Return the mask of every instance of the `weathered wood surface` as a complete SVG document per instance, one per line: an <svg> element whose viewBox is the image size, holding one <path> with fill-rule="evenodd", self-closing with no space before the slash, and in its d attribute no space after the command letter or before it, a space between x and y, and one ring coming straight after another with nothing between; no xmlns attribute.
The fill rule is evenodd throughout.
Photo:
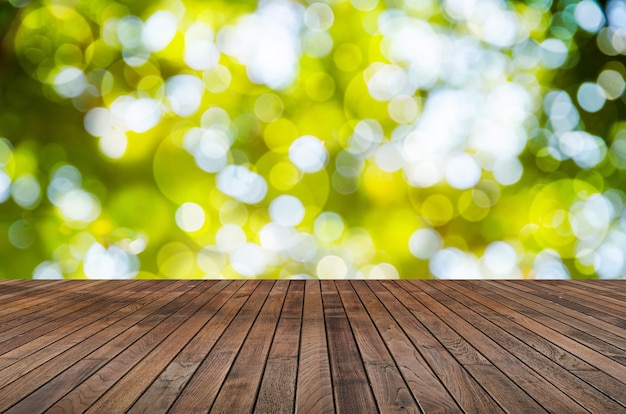
<svg viewBox="0 0 626 414"><path fill-rule="evenodd" d="M15 413L269 413L499 413L626 413L626 282L612 281L133 281L16 281L0 281L0 412Z"/></svg>

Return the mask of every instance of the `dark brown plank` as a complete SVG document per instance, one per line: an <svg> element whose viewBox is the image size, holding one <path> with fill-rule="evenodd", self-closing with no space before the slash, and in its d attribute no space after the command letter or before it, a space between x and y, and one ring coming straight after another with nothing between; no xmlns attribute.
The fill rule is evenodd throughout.
<svg viewBox="0 0 626 414"><path fill-rule="evenodd" d="M618 412L625 408L602 393L588 386L585 382L557 363L559 358L552 359L529 346L528 342L533 338L529 335L523 335L519 339L508 332L517 324L507 318L499 317L494 321L490 319L504 306L494 304L487 299L459 286L449 287L450 283L441 282L431 285L457 302L449 302L447 307L459 315L493 340L505 348L513 355L558 388L562 390L567 390L567 396L575 402L592 412ZM565 354L562 350L555 348L550 349L559 356ZM562 410L569 410L572 406L564 405ZM500 326L494 322L498 322L503 326ZM563 403L562 399L559 404Z"/></svg>
<svg viewBox="0 0 626 414"><path fill-rule="evenodd" d="M366 341L380 334L393 358L394 364L398 366L402 375L418 404L417 409L421 408L428 413L460 412L460 408L446 389L433 372L419 352L400 328L398 324L382 305L364 282L354 281L353 285L361 300L365 309L371 317L378 332L364 333L364 335L354 335ZM358 298L352 297L345 299L356 302ZM353 328L360 322L354 321Z"/></svg>
<svg viewBox="0 0 626 414"><path fill-rule="evenodd" d="M336 409L337 413L366 413L377 412L376 404L362 360L334 282L326 280L322 285L322 296L326 326Z"/></svg>
<svg viewBox="0 0 626 414"><path fill-rule="evenodd" d="M621 381L626 383L626 372L622 363L624 351L606 342L602 341L583 331L564 324L558 320L559 316L544 317L535 310L531 318L522 312L518 313L516 303L523 292L516 292L513 287L511 292L502 292L502 298L511 298L511 302L506 303L507 307L515 306L516 310L506 311L505 316L519 319L524 321L524 325L545 338L550 340L569 352L583 359L588 363ZM545 302L533 302L537 305L529 305L534 308L540 309L549 305ZM589 331L595 333L593 325L589 325ZM494 298L500 302L505 299Z"/></svg>
<svg viewBox="0 0 626 414"><path fill-rule="evenodd" d="M294 412L296 380L298 369L298 351L300 343L304 289L305 281L291 281L270 350L254 411L256 413L290 413Z"/></svg>
<svg viewBox="0 0 626 414"><path fill-rule="evenodd" d="M359 298L354 291L349 281L337 281L336 285L364 364L380 412L407 412L416 413L420 412L419 407L388 349ZM446 405L451 406L455 405L447 393L442 396L449 397L448 401L442 399L441 409L437 412L446 411Z"/></svg>
<svg viewBox="0 0 626 414"><path fill-rule="evenodd" d="M164 317L156 326L106 364L60 400L56 402L49 412L85 411L108 412L125 412L161 370L159 364L166 365L168 357L175 355L182 346L180 340L195 333L193 329L197 324L202 325L206 320L193 318L197 311L224 289L228 283L221 281L202 285L180 296L175 305L167 310L162 310ZM191 326L191 333L185 329Z"/></svg>
<svg viewBox="0 0 626 414"><path fill-rule="evenodd" d="M515 407L503 407L507 410L516 410L533 412L540 412L551 409L561 412L566 407L572 408L574 412L580 411L581 407L571 401L566 395L525 365L494 341L447 308L450 302L427 283L410 283L402 285L411 293L416 293L413 297L444 319L449 326L454 329L473 347L487 357L495 367L508 377L515 378L515 383L521 386L522 393L514 388L498 389L492 390L492 395L501 405L506 403L506 399L511 398L506 394L515 393L517 402ZM483 377L478 380L484 385L490 384ZM562 397L563 405L557 403ZM501 380L493 383L505 383ZM417 293L422 293L418 298ZM528 394L525 398L524 394Z"/></svg>
<svg viewBox="0 0 626 414"><path fill-rule="evenodd" d="M306 281L299 357L299 364L296 394L296 412L331 413L335 412L327 341L321 292L321 283L317 281Z"/></svg>
<svg viewBox="0 0 626 414"><path fill-rule="evenodd" d="M217 301L224 300L224 302L215 314L197 333L165 368L158 377L145 391L130 409L128 413L144 413L148 412L155 413L167 412L204 358L213 347L257 286L257 282L250 281L242 284L232 284L239 289L226 300L222 297L216 298L215 307L221 304Z"/></svg>
<svg viewBox="0 0 626 414"><path fill-rule="evenodd" d="M469 367L484 365L493 367L490 362L473 348L460 336L435 316L429 309L418 302L405 290L393 282L379 282L384 288L378 286L372 282L372 289L380 300L391 312L436 374L449 391L466 412L476 413L491 412L495 413L504 411L496 402L500 403L506 408L512 398L519 407L539 408L522 389L515 385L504 389L499 386L505 379L494 382L481 382L481 373L488 372L490 376L506 376L497 369L483 370L474 370L474 377L468 373ZM464 355L470 349L474 355L468 358ZM448 340L443 343L439 333ZM468 361L463 364L458 363L463 360Z"/></svg>
<svg viewBox="0 0 626 414"><path fill-rule="evenodd" d="M211 413L223 413L228 414L234 412L247 413L253 410L269 351L288 287L287 283L276 283L254 324L247 336L239 353L233 363L211 409Z"/></svg>
<svg viewBox="0 0 626 414"><path fill-rule="evenodd" d="M32 370L29 364L33 356L24 359L24 364L15 363L11 366L12 374L16 379L0 388L0 410L5 410L27 395L41 386L77 362L98 349L104 350L105 359L117 355L108 349L115 346L128 337L118 334L133 331L141 334L141 326L136 324L166 305L184 292L184 287L187 282L169 282L163 289L150 295L148 300L153 300L144 307L123 316L120 320L106 321L100 326L95 327L95 335L91 329L75 334L76 339L83 338L83 340L75 344L70 343L60 354L52 347L46 347L40 351L44 358L50 353L55 353L55 357L38 366L36 370ZM129 309L134 309L137 305L129 305ZM26 370L27 374L22 374L22 370ZM133 342L136 338L131 338Z"/></svg>
<svg viewBox="0 0 626 414"><path fill-rule="evenodd" d="M268 295L274 284L272 281L261 281L244 306L229 327L217 342L197 369L171 408L171 413L184 413L207 412L212 406L226 376L258 314L266 301Z"/></svg>
<svg viewBox="0 0 626 414"><path fill-rule="evenodd" d="M185 307L185 312L178 312L176 316L183 316L184 321L159 344L158 348L154 349L140 361L122 378L104 393L98 401L90 406L87 412L128 412L130 408L142 395L149 386L159 375L181 349L217 312L242 284L238 283L225 283L221 281L216 283L212 289L205 292L197 297ZM155 407L148 410L153 413L158 412Z"/></svg>

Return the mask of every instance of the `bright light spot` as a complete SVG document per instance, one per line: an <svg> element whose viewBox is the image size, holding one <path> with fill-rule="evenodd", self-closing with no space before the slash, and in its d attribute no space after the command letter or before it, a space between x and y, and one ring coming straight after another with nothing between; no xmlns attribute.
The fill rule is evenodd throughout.
<svg viewBox="0 0 626 414"><path fill-rule="evenodd" d="M626 265L626 257L623 249L620 245L616 245L612 243L605 243L597 249L595 257L594 266L599 276L604 279L611 278L615 278L623 276Z"/></svg>
<svg viewBox="0 0 626 414"><path fill-rule="evenodd" d="M295 226L299 224L304 217L305 213L304 207L299 199L293 196L287 195L281 195L272 201L269 208L270 217L279 224L285 226Z"/></svg>
<svg viewBox="0 0 626 414"><path fill-rule="evenodd" d="M288 227L271 221L262 228L259 234L262 247L274 252L281 252L291 248L293 239L296 237L296 232L292 227Z"/></svg>
<svg viewBox="0 0 626 414"><path fill-rule="evenodd" d="M226 165L228 158L228 153L231 143L230 139L222 129L217 126L214 128L210 127L207 129L197 128L193 128L188 131L185 136L183 142L185 149L194 155L197 165L206 172L218 172Z"/></svg>
<svg viewBox="0 0 626 414"><path fill-rule="evenodd" d="M175 36L177 29L177 19L171 12L160 10L151 15L147 20L143 28L142 35L142 40L145 46L152 52L158 52L166 48Z"/></svg>
<svg viewBox="0 0 626 414"><path fill-rule="evenodd" d="M583 131L573 131L562 133L559 137L559 148L563 154L573 159L578 166L586 169L594 167L603 160L607 152L605 143L601 138L589 134Z"/></svg>
<svg viewBox="0 0 626 414"><path fill-rule="evenodd" d="M87 132L94 136L99 137L105 135L112 128L114 124L114 120L112 115L108 109L100 107L97 107L90 110L85 116L84 121L84 125Z"/></svg>
<svg viewBox="0 0 626 414"><path fill-rule="evenodd" d="M626 27L626 3L622 0L612 0L608 2L607 9L607 13L610 26L614 28L622 28Z"/></svg>
<svg viewBox="0 0 626 414"><path fill-rule="evenodd" d="M418 104L414 97L403 95L396 96L391 99L388 105L388 113L393 120L399 123L410 123L414 121L418 114L419 110Z"/></svg>
<svg viewBox="0 0 626 414"><path fill-rule="evenodd" d="M312 235L305 233L298 233L292 240L287 252L292 259L301 262L306 262L314 259L315 255L316 257L318 247L315 239Z"/></svg>
<svg viewBox="0 0 626 414"><path fill-rule="evenodd" d="M536 279L569 279L570 277L569 272L562 262L558 254L554 251L550 249L546 249L536 255L535 259L534 268Z"/></svg>
<svg viewBox="0 0 626 414"><path fill-rule="evenodd" d="M523 166L519 159L515 158L510 158L508 159L499 159L495 164L493 169L493 173L494 177L500 184L505 185L510 185L514 184L519 181L523 173Z"/></svg>
<svg viewBox="0 0 626 414"><path fill-rule="evenodd" d="M377 150L375 155L375 159L376 163L381 170L387 172L394 172L402 168L403 164L403 160L402 155L399 151L394 143L386 143L381 146Z"/></svg>
<svg viewBox="0 0 626 414"><path fill-rule="evenodd" d="M409 249L412 255L419 259L426 260L431 258L436 252L440 250L443 245L441 237L436 231L429 229L418 229L413 233L409 239Z"/></svg>
<svg viewBox="0 0 626 414"><path fill-rule="evenodd" d="M334 15L332 10L327 4L321 3L314 3L308 7L305 13L304 20L306 25L309 29L314 30L320 31L327 30L333 25L334 19Z"/></svg>
<svg viewBox="0 0 626 414"><path fill-rule="evenodd" d="M81 174L76 167L69 165L64 165L55 169L52 175L47 191L48 198L55 206L59 201L61 196L66 193L77 188L80 188L82 182L82 178Z"/></svg>
<svg viewBox="0 0 626 414"><path fill-rule="evenodd" d="M217 35L217 46L225 53L235 57L246 66L249 79L254 82L264 84L274 89L281 89L291 85L296 78L298 69L298 61L300 57L300 40L298 34L302 26L303 11L302 6L286 2L262 2L258 10L254 13L241 17L235 26L224 26Z"/></svg>
<svg viewBox="0 0 626 414"><path fill-rule="evenodd" d="M436 33L432 26L426 22L409 18L391 11L381 13L378 23L379 29L385 37L385 41L382 45L383 51L392 63L396 63L400 66L409 68L408 76L411 82L403 86L412 88L405 91L406 95L413 95L415 88L430 88L440 75L444 51L446 47L446 38ZM398 71L383 72L383 81L399 89L401 83L406 81Z"/></svg>
<svg viewBox="0 0 626 414"><path fill-rule="evenodd" d="M87 80L83 71L75 67L65 67L55 76L53 82L56 92L61 96L68 98L76 97L82 94L87 85Z"/></svg>
<svg viewBox="0 0 626 414"><path fill-rule="evenodd" d="M564 64L568 56L568 50L566 45L559 39L550 38L543 41L540 46L541 48L541 62L546 68L555 69Z"/></svg>
<svg viewBox="0 0 626 414"><path fill-rule="evenodd" d="M262 248L255 244L251 243L245 243L229 254L231 265L235 271L244 276L249 277L254 277L260 275L265 269L267 265L267 260L263 251Z"/></svg>
<svg viewBox="0 0 626 414"><path fill-rule="evenodd" d="M123 47L130 50L139 48L141 46L142 40L143 22L137 16L128 15L119 20L117 27L117 36Z"/></svg>
<svg viewBox="0 0 626 414"><path fill-rule="evenodd" d="M100 215L101 209L99 200L93 195L81 189L73 189L60 195L56 201L56 204L65 218L70 220L84 222L90 222L96 219Z"/></svg>
<svg viewBox="0 0 626 414"><path fill-rule="evenodd" d="M342 234L344 230L344 223L342 219L338 214L331 212L324 212L317 217L314 223L314 232L317 238L325 242L330 243L338 239Z"/></svg>
<svg viewBox="0 0 626 414"><path fill-rule="evenodd" d="M585 201L574 204L571 208L569 216L569 221L573 232L579 239L584 240L593 241L595 245L590 247L595 248L604 238L608 229L611 220L614 216L613 206L608 199L602 195L594 194Z"/></svg>
<svg viewBox="0 0 626 414"><path fill-rule="evenodd" d="M391 99L400 94L407 94L408 90L406 90L407 81L407 77L404 71L399 66L384 64L379 62L375 62L368 67L365 72L369 94L375 99L381 101L386 101Z"/></svg>
<svg viewBox="0 0 626 414"><path fill-rule="evenodd" d="M165 93L169 102L169 105L173 112L182 117L187 117L192 115L197 112L200 106L204 92L204 84L200 79L192 75L177 75L168 79L165 85Z"/></svg>
<svg viewBox="0 0 626 414"><path fill-rule="evenodd" d="M159 102L150 98L136 98L124 95L119 97L111 104L110 109L111 113L114 117L114 121L122 125L132 131L139 133L146 132L158 124L161 118L161 111Z"/></svg>
<svg viewBox="0 0 626 414"><path fill-rule="evenodd" d="M230 252L242 245L246 242L246 236L244 231L238 226L234 224L226 224L219 229L216 234L216 244L219 250L225 252Z"/></svg>
<svg viewBox="0 0 626 414"><path fill-rule="evenodd" d="M468 25L471 31L478 37L490 44L500 48L505 48L510 47L515 44L519 37L524 37L518 21L518 14L504 9L499 2L485 1L481 1L471 10L465 10L461 13L470 21ZM465 1L463 6L467 7L467 3L471 4L474 3Z"/></svg>
<svg viewBox="0 0 626 414"><path fill-rule="evenodd" d="M206 24L202 23L193 23L185 34L185 38L184 61L190 68L198 70L205 70L214 67L218 62L220 57L220 53L213 41L214 34L212 28Z"/></svg>
<svg viewBox="0 0 626 414"><path fill-rule="evenodd" d="M378 2L378 0L350 0L351 4L357 9L363 11L368 11L372 10L377 6Z"/></svg>
<svg viewBox="0 0 626 414"><path fill-rule="evenodd" d="M517 253L510 244L503 242L493 242L487 247L481 260L482 264L489 275L500 277L510 278L518 275L517 264Z"/></svg>
<svg viewBox="0 0 626 414"><path fill-rule="evenodd" d="M212 277L219 276L221 271L223 270L226 265L226 256L224 253L214 250L210 248L204 248L199 251L197 257L197 261L198 267L208 274L206 276Z"/></svg>
<svg viewBox="0 0 626 414"><path fill-rule="evenodd" d="M612 70L605 70L601 72L598 78L598 85L600 85L604 91L606 98L613 100L619 98L623 94L626 84L626 83L623 77L619 72Z"/></svg>
<svg viewBox="0 0 626 414"><path fill-rule="evenodd" d="M568 131L574 129L578 124L580 117L569 96L565 91L554 91L547 94L543 102L544 110L549 117L553 128L556 131Z"/></svg>
<svg viewBox="0 0 626 414"><path fill-rule="evenodd" d="M314 173L323 169L327 162L328 158L328 153L323 143L319 138L309 135L305 135L295 140L289 147L289 157L292 163L302 171L306 173Z"/></svg>
<svg viewBox="0 0 626 414"><path fill-rule="evenodd" d="M201 206L194 203L188 202L181 205L176 211L175 218L178 227L184 231L189 232L194 232L202 228L205 222L205 213Z"/></svg>
<svg viewBox="0 0 626 414"><path fill-rule="evenodd" d="M328 32L322 31L307 31L303 36L302 44L304 53L309 56L315 58L320 58L326 56L332 51L333 45L333 38Z"/></svg>
<svg viewBox="0 0 626 414"><path fill-rule="evenodd" d="M348 268L346 264L343 259L337 256L333 255L329 255L323 257L317 264L316 272L319 279L342 279L346 278L348 272Z"/></svg>
<svg viewBox="0 0 626 414"><path fill-rule="evenodd" d="M11 180L9 176L4 171L0 170L0 203L4 202L9 198L11 190Z"/></svg>
<svg viewBox="0 0 626 414"><path fill-rule="evenodd" d="M35 207L39 201L41 193L41 188L37 179L33 176L29 174L24 174L15 180L11 188L11 194L14 201L23 208L27 209L31 209Z"/></svg>
<svg viewBox="0 0 626 414"><path fill-rule="evenodd" d="M25 220L17 220L10 225L8 229L8 238L10 243L15 247L21 249L25 249L29 247L34 243L36 234L32 224Z"/></svg>
<svg viewBox="0 0 626 414"><path fill-rule="evenodd" d="M383 139L383 130L380 124L376 120L370 119L360 121L354 128L354 132L350 138L348 151L352 153L358 153L367 156L376 149Z"/></svg>
<svg viewBox="0 0 626 414"><path fill-rule="evenodd" d="M574 13L575 20L581 28L592 33L596 33L601 29L605 22L605 18L602 10L596 2L589 0L584 0L577 4Z"/></svg>
<svg viewBox="0 0 626 414"><path fill-rule="evenodd" d="M456 248L447 248L437 252L431 259L429 263L429 269L434 276L440 279L478 279L482 278L479 268L479 263L476 257L468 253L466 253Z"/></svg>
<svg viewBox="0 0 626 414"><path fill-rule="evenodd" d="M445 10L449 15L455 19L460 20L466 20L470 18L474 12L477 4L477 0L444 0Z"/></svg>
<svg viewBox="0 0 626 414"><path fill-rule="evenodd" d="M446 179L451 186L460 189L467 189L476 185L480 179L482 170L473 157L465 153L453 155L447 162L445 169L445 175Z"/></svg>
<svg viewBox="0 0 626 414"><path fill-rule="evenodd" d="M210 92L215 93L219 93L225 91L230 85L232 78L231 74L227 67L218 64L208 70L203 72L202 79L206 87Z"/></svg>
<svg viewBox="0 0 626 414"><path fill-rule="evenodd" d="M99 148L102 153L106 156L112 159L119 159L125 154L128 142L127 137L125 133L121 131L112 130L102 135L99 141Z"/></svg>
<svg viewBox="0 0 626 414"><path fill-rule="evenodd" d="M133 277L138 273L139 267L139 262L136 256L128 254L117 246L110 246L108 249L98 243L94 243L87 252L84 258L83 268L86 276L91 279L129 279Z"/></svg>
<svg viewBox="0 0 626 414"><path fill-rule="evenodd" d="M63 274L59 265L52 261L44 261L35 268L33 272L32 278L36 280L46 280L63 279Z"/></svg>
<svg viewBox="0 0 626 414"><path fill-rule="evenodd" d="M396 268L392 264L386 263L382 263L372 267L368 275L368 279L400 279L399 274Z"/></svg>
<svg viewBox="0 0 626 414"><path fill-rule="evenodd" d="M604 91L597 83L586 82L581 84L578 90L577 95L577 99L581 107L587 112L594 113L600 110L604 106L606 99Z"/></svg>
<svg viewBox="0 0 626 414"><path fill-rule="evenodd" d="M282 102L280 98L274 94L268 93L260 96L256 99L254 108L255 114L261 121L266 122L272 122L279 118L282 115L284 107Z"/></svg>
<svg viewBox="0 0 626 414"><path fill-rule="evenodd" d="M436 160L424 161L405 167L405 171L409 184L416 187L429 187L441 181L444 174L441 163Z"/></svg>
<svg viewBox="0 0 626 414"><path fill-rule="evenodd" d="M220 172L217 177L217 186L223 193L232 197L242 202L249 204L254 204L259 202L264 199L267 192L267 184L264 178L260 175L247 169L243 166L229 165Z"/></svg>

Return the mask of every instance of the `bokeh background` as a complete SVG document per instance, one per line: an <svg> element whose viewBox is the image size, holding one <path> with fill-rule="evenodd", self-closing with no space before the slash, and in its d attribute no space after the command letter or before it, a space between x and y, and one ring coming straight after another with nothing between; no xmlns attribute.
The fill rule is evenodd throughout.
<svg viewBox="0 0 626 414"><path fill-rule="evenodd" d="M126 0L11 0L0 3L0 278L622 278L626 272L626 94L626 1L558 0L511 1L487 0L163 1Z"/></svg>

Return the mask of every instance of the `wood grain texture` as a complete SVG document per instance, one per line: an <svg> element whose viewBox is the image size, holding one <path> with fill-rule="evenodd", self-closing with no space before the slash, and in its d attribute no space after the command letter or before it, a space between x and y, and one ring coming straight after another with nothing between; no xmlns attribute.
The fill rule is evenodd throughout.
<svg viewBox="0 0 626 414"><path fill-rule="evenodd" d="M0 412L15 413L257 413L590 413L626 413L626 290L620 281L348 281L271 281L267 280L201 281L46 281L0 280Z"/></svg>

